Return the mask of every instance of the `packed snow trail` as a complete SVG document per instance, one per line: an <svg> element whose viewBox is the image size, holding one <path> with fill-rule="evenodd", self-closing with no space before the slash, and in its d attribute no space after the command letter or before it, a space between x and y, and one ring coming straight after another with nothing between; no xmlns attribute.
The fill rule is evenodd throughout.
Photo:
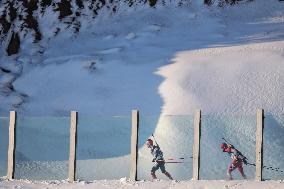
<svg viewBox="0 0 284 189"><path fill-rule="evenodd" d="M251 181L232 181L228 182L223 180L224 181L156 181L152 182L146 181L138 181L136 182L128 180L126 178L122 178L119 180L107 180L87 182L85 181L81 181L73 183L69 183L66 181L52 181L42 182L20 181L0 181L0 187L7 189L12 189L16 188L21 189L38 189L42 188L55 189L65 189L69 188L84 189L91 189L95 188L104 189L131 189L135 188L140 189L183 189L187 188L194 189L230 189L244 189L242 188L251 189L265 189L269 188L278 189L283 189L284 185L283 181L265 181L261 182Z"/></svg>

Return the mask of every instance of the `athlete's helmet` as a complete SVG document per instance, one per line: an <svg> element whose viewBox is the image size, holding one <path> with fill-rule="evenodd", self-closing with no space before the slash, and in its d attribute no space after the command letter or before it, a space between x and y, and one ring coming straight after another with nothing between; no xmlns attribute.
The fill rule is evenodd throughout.
<svg viewBox="0 0 284 189"><path fill-rule="evenodd" d="M225 143L221 143L220 148L221 146L221 149L225 150L223 149L227 148L227 144Z"/></svg>
<svg viewBox="0 0 284 189"><path fill-rule="evenodd" d="M147 139L146 144L148 147L153 146L153 140L151 139Z"/></svg>

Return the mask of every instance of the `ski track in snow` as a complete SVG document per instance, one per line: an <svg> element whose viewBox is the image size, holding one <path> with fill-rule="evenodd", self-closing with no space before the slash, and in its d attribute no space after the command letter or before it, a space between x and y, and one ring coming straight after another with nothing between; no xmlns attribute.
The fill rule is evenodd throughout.
<svg viewBox="0 0 284 189"><path fill-rule="evenodd" d="M119 52L124 48L120 47L115 47L117 48L112 48L99 51L98 52L99 54L110 55L114 53L118 53Z"/></svg>

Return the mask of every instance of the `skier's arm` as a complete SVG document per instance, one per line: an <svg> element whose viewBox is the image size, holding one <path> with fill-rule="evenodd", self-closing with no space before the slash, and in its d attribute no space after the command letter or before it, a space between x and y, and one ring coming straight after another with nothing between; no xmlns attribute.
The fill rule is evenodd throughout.
<svg viewBox="0 0 284 189"><path fill-rule="evenodd" d="M155 162L157 158L157 154L158 156L157 151L159 149L155 148L153 152L153 154L154 158L153 158L152 162Z"/></svg>
<svg viewBox="0 0 284 189"><path fill-rule="evenodd" d="M232 152L231 157L233 160L233 162L237 162L239 155L238 151L235 149L231 149L231 154Z"/></svg>
<svg viewBox="0 0 284 189"><path fill-rule="evenodd" d="M246 158L245 156L242 160L245 165L249 164L248 163Z"/></svg>
<svg viewBox="0 0 284 189"><path fill-rule="evenodd" d="M238 151L239 150L234 149L233 154L233 159L237 161L235 162L237 162L239 158L243 163L247 165L247 159L246 161L247 158L246 157L242 155L243 154Z"/></svg>
<svg viewBox="0 0 284 189"><path fill-rule="evenodd" d="M247 164L247 158L240 153L239 152L239 156L238 156L242 161L246 166Z"/></svg>
<svg viewBox="0 0 284 189"><path fill-rule="evenodd" d="M227 144L227 145L228 148L232 148L234 146L230 144Z"/></svg>

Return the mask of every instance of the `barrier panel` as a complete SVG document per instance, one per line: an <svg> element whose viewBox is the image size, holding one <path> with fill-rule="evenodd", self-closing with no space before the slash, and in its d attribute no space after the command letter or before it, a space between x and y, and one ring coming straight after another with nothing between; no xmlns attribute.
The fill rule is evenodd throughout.
<svg viewBox="0 0 284 189"><path fill-rule="evenodd" d="M201 155L200 153L201 160L200 175L201 175L200 179L207 180L224 180L228 178L227 173L228 166L232 160L229 156L228 153L224 153L220 147L220 143L225 142L222 138L226 139L229 142L235 146L240 152L247 157L250 163L255 163L255 147L256 119L256 115L247 116L225 115L202 115L201 122ZM247 165L243 165L245 174L246 174L248 179L255 179L255 166ZM232 172L233 179L243 179L240 175L237 169Z"/></svg>
<svg viewBox="0 0 284 189"><path fill-rule="evenodd" d="M67 179L68 175L69 142L70 117L24 117L18 116L17 120L16 131L15 165L15 178L18 179L43 180L60 180Z"/></svg>
<svg viewBox="0 0 284 189"><path fill-rule="evenodd" d="M77 149L76 160L77 158L76 175L77 179L90 181L94 180L109 179L119 179L123 177L129 177L130 163L130 147L131 125L131 116L115 116L111 117L97 116L92 117L84 116L80 116L79 112L77 131Z"/></svg>
<svg viewBox="0 0 284 189"><path fill-rule="evenodd" d="M9 118L7 117L0 117L0 176L6 176L7 174L7 161L8 163L7 154L8 150L9 134Z"/></svg>
<svg viewBox="0 0 284 189"><path fill-rule="evenodd" d="M145 143L148 138L154 139L152 135L152 132L163 153L166 162L165 166L167 171L171 174L174 179L183 180L188 180L192 178L192 157L193 135L193 115L163 115L161 116L140 116L139 133L139 138L138 169L138 180L151 180L151 176L150 173L152 168L155 163L152 162L153 157L150 152L150 150L146 147ZM161 179L168 179L160 170L156 171L156 176ZM156 136L155 133L159 133Z"/></svg>
<svg viewBox="0 0 284 189"><path fill-rule="evenodd" d="M284 139L284 116L267 114L264 119L263 138L263 148L260 142L260 148L256 151L256 136L260 141L262 134L256 134L257 121L261 123L259 127L262 132L263 109L261 114L256 115L202 115L198 114L192 115L179 115L137 116L139 111L133 111L132 116L83 116L77 115L77 146L75 141L71 146L76 147L76 157L74 163L75 172L71 168L72 178L88 181L106 179L110 180L130 177L139 180L151 180L151 169L155 164L149 148L145 145L148 138L152 139L155 145L159 144L164 156L166 169L174 179L181 180L199 179L204 180L224 180L228 178L227 173L228 167L232 160L227 153L222 151L220 144L224 142L231 144L248 158L248 165L243 165L247 179L266 180L280 180L284 178ZM68 178L70 139L70 117L24 117L18 114L15 126L15 168L11 177L18 179L41 180L64 180ZM9 117L0 117L0 176L7 176L9 130ZM193 176L193 159L194 123L197 117L201 119L200 142L200 164L198 168L198 156L196 156L195 171ZM138 132L138 158L137 173L135 161L132 161L132 170L130 170L131 160L131 132L136 133L136 129L132 130L132 125L139 125ZM243 179L237 169L231 173L234 179ZM157 169L156 174L159 179L169 179ZM256 170L256 153L258 157L259 172L257 177ZM136 149L134 137L132 151ZM198 145L198 136L195 141ZM262 156L257 154L263 154L263 161Z"/></svg>
<svg viewBox="0 0 284 189"><path fill-rule="evenodd" d="M263 155L263 179L266 180L283 180L284 176L284 115L268 115L265 115L264 128Z"/></svg>

